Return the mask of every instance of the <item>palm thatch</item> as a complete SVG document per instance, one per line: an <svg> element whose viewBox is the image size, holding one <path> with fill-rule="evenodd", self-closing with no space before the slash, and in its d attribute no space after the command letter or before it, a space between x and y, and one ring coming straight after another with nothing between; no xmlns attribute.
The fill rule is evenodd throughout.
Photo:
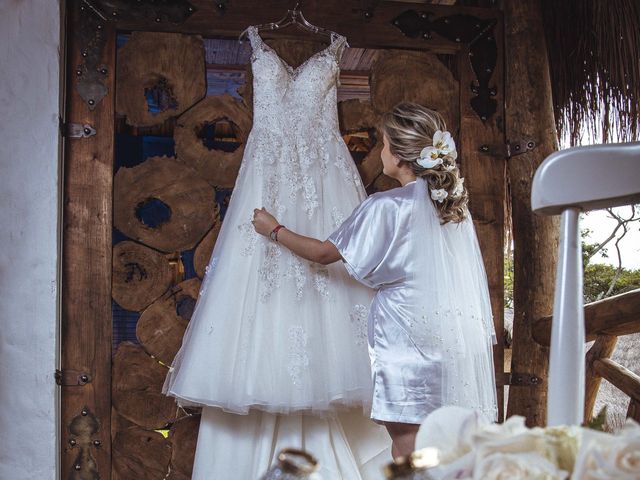
<svg viewBox="0 0 640 480"><path fill-rule="evenodd" d="M556 120L559 138L568 139L571 145L580 144L584 133L590 138L603 142L638 140L640 113L640 2L636 0L542 0L542 4L549 57Z"/></svg>

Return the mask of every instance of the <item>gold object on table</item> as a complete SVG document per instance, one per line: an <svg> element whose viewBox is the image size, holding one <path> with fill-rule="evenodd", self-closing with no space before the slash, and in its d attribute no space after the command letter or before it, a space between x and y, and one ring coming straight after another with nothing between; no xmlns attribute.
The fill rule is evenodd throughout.
<svg viewBox="0 0 640 480"><path fill-rule="evenodd" d="M428 480L431 478L428 474L428 469L439 465L439 459L438 450L434 448L425 448L416 451L407 456L399 457L385 467L384 471L386 479L391 480Z"/></svg>

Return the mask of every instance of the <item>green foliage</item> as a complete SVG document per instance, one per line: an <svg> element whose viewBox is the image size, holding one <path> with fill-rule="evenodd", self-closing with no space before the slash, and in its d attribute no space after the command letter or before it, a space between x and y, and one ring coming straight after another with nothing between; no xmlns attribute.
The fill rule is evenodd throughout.
<svg viewBox="0 0 640 480"><path fill-rule="evenodd" d="M601 431L605 431L606 422L607 416L607 406L605 405L599 412L596 416L592 417L592 419L587 422L585 426L593 430Z"/></svg>
<svg viewBox="0 0 640 480"><path fill-rule="evenodd" d="M603 298L606 296L611 296L623 293L640 288L640 270L630 270L622 268L619 276L614 286L609 295L606 295L617 272L617 268L611 265L605 264L588 264L584 271L584 300L586 304Z"/></svg>
<svg viewBox="0 0 640 480"><path fill-rule="evenodd" d="M513 257L509 255L505 255L504 260L504 308L513 308L513 296L514 274L514 266Z"/></svg>

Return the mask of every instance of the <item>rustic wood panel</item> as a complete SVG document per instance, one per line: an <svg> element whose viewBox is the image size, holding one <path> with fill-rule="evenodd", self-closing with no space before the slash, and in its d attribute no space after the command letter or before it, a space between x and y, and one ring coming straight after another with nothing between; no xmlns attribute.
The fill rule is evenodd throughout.
<svg viewBox="0 0 640 480"><path fill-rule="evenodd" d="M613 354L617 341L617 337L613 336L601 335L596 340L589 350L586 355L585 388L585 405L584 420L588 422L592 418L593 410L601 382L602 377L595 371L595 361L604 358L608 358Z"/></svg>
<svg viewBox="0 0 640 480"><path fill-rule="evenodd" d="M159 124L171 117L178 116L204 97L206 93L206 82L203 44L201 37L168 33L150 32L134 32L128 42L118 51L117 76L118 88L116 96L116 111L125 116L128 124L139 127ZM150 89L164 81L164 95L167 109L157 112L150 111L145 94L146 89Z"/></svg>
<svg viewBox="0 0 640 480"><path fill-rule="evenodd" d="M504 2L506 55L508 59L506 107L506 128L508 140L533 139L537 145L534 150L512 158L508 163L508 177L510 183L514 245L514 313L512 372L532 374L543 380L535 385L510 388L507 417L516 414L526 416L528 425L544 425L546 421L548 350L533 341L532 331L534 321L552 312L559 229L558 218L534 215L530 205L531 185L535 170L545 158L557 148L547 56L539 0L509 0Z"/></svg>
<svg viewBox="0 0 640 480"><path fill-rule="evenodd" d="M192 170L186 168L171 157L150 157L142 163L131 168L121 167L114 177L114 196L117 200L114 205L113 221L117 229L132 239L164 252L173 252L191 249L198 243L212 226L214 221L215 190ZM138 210L149 201L161 202L167 206L168 216L156 225L146 225Z"/></svg>
<svg viewBox="0 0 640 480"><path fill-rule="evenodd" d="M586 341L593 341L599 335L612 335L617 336L631 334L640 332L640 296L640 289L593 302L585 305L584 312ZM535 323L533 334L535 341L544 346L550 346L552 316L550 315L542 318Z"/></svg>
<svg viewBox="0 0 640 480"><path fill-rule="evenodd" d="M500 107L495 115L485 121L481 120L470 104L471 98L475 96L470 87L475 82L468 47L459 55L457 64L460 77L459 88L459 144L461 170L469 194L471 210L486 270L498 344L494 346L494 362L496 371L499 414L501 420L504 416L504 387L499 380L503 377L504 363L504 265L503 261L504 243L504 204L506 197L506 162L504 157L490 156L480 150L481 145L503 145L505 140L503 126L504 112ZM499 106L503 105L504 97L503 65L502 19L499 12L494 12L494 16L498 21L494 32L498 48L497 62L489 85L496 87L496 101Z"/></svg>
<svg viewBox="0 0 640 480"><path fill-rule="evenodd" d="M168 480L187 480L191 478L200 419L200 415L192 415L183 418L175 422L172 426L168 437L172 445L171 471L171 475Z"/></svg>
<svg viewBox="0 0 640 480"><path fill-rule="evenodd" d="M75 73L76 69L83 62L76 21L69 21L67 52L68 66L65 121L70 123L89 124L95 128L97 135L87 138L65 139L63 220L61 324L61 367L63 371L74 371L88 374L90 382L83 386L61 386L61 478L70 478L72 474L89 476L98 474L103 479L109 479L111 468L110 416L111 412L111 340L112 336L111 313L112 175L114 124L114 98L115 32L113 25L106 25L102 32L105 40L105 47L99 60L109 68L103 80L109 94L91 110L76 91L80 76ZM82 418L95 417L98 429L92 434L87 450L81 456L76 437L70 429L73 419ZM74 11L72 3L68 9L68 14L73 16ZM99 447L92 444L93 440L101 442Z"/></svg>
<svg viewBox="0 0 640 480"><path fill-rule="evenodd" d="M167 372L167 368L159 363L145 352L142 347L128 342L123 342L119 346L113 361L113 405L118 414L134 424L147 429L157 429L165 427L176 418L177 409L173 398L167 397L161 393L162 388Z"/></svg>
<svg viewBox="0 0 640 480"><path fill-rule="evenodd" d="M123 241L114 246L112 263L113 267L112 294L115 301L123 308L133 311L141 311L164 293L170 287L173 274L173 270L166 256L157 251L131 241Z"/></svg>
<svg viewBox="0 0 640 480"><path fill-rule="evenodd" d="M199 278L193 278L178 284L145 310L138 321L136 328L136 336L146 351L156 359L166 365L171 365L175 355L181 346L185 330L190 319L199 293L200 283Z"/></svg>
<svg viewBox="0 0 640 480"><path fill-rule="evenodd" d="M174 133L176 147L177 161L190 167L197 172L199 177L205 180L215 187L228 188L233 188L238 173L245 148L245 143L252 125L249 111L242 102L226 94L219 96L210 96L201 101L188 111L179 117ZM199 131L207 124L211 124L221 120L232 122L239 146L231 153L216 149L209 149L198 135Z"/></svg>
<svg viewBox="0 0 640 480"><path fill-rule="evenodd" d="M114 456L112 480L165 480L168 471L172 452L172 444L160 433L142 429L137 427L117 432L113 445Z"/></svg>
<svg viewBox="0 0 640 480"><path fill-rule="evenodd" d="M392 19L401 13L410 9L433 13L435 17L447 15L467 14L482 18L491 18L495 16L492 9L473 7L434 5L419 5L401 2L382 2L375 6L372 18L367 18L365 14L370 5L355 1L346 3L340 0L312 0L303 2L302 11L309 22L340 33L348 38L350 45L354 47L381 48L401 48L431 51L437 53L455 53L460 50L460 45L441 38L436 35L430 40L417 40L404 37L391 23ZM206 37L219 37L236 38L247 26L271 22L279 20L293 4L288 0L276 0L258 3L245 0L230 2L223 14L216 6L216 2L206 0L190 0L198 10L179 27L167 22L156 22L152 19L148 20L119 20L119 26L125 30L177 31L202 35ZM298 39L303 36L313 37L309 34L293 27L270 35L281 38Z"/></svg>

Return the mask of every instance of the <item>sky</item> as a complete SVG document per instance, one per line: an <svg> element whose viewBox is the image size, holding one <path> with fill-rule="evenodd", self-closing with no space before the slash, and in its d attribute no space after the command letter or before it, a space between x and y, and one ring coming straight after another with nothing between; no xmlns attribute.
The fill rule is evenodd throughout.
<svg viewBox="0 0 640 480"><path fill-rule="evenodd" d="M607 216L608 214L604 209L585 213L581 218L581 229L587 228L592 231L591 235L586 241L590 243L600 242L608 237L616 226L617 222ZM640 269L640 222L632 222L629 231L621 241L620 245L622 261L622 267L629 269ZM594 256L591 260L592 263L606 263L617 266L617 254L612 240L608 245L608 252L609 258L604 258L598 255ZM631 209L630 205L625 207L618 207L614 211L626 217L630 215Z"/></svg>

